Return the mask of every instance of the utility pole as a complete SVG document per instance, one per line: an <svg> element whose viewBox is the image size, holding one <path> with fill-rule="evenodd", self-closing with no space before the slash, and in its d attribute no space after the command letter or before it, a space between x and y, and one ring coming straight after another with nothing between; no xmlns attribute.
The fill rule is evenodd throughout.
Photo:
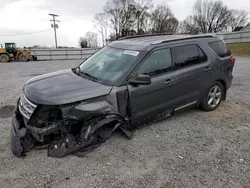
<svg viewBox="0 0 250 188"><path fill-rule="evenodd" d="M61 21L54 19L59 16L55 14L48 14L53 17L53 19L49 21L52 21L51 27L54 28L55 43L56 49L57 47L57 36L56 29L58 29L58 24L55 22L59 22Z"/></svg>

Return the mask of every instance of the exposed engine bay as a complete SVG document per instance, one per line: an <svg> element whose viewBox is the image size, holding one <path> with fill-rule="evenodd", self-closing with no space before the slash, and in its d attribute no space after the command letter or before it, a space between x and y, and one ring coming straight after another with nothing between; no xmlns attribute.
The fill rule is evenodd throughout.
<svg viewBox="0 0 250 188"><path fill-rule="evenodd" d="M128 118L125 117L114 110L111 104L102 97L92 100L62 105L34 105L23 95L19 100L14 114L12 130L15 134L12 134L12 151L15 155L20 157L25 155L27 151L28 151L36 146L46 146L48 150L48 156L60 158L72 154L79 156L83 156L97 147L108 139L115 130L119 129L123 131L128 138L132 138L133 132Z"/></svg>

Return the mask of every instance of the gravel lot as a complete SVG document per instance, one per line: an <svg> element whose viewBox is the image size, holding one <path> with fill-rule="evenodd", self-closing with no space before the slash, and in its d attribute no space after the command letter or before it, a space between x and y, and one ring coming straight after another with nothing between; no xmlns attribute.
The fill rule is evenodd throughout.
<svg viewBox="0 0 250 188"><path fill-rule="evenodd" d="M61 159L47 158L47 150L33 150L24 158L18 158L12 155L10 148L10 137L11 111L22 91L22 85L30 78L45 73L78 65L79 61L55 61L0 64L0 172L0 188L21 187L31 188L38 187L56 187L60 188L67 187L73 188L78 187L150 187L154 188L195 187L211 187L242 188L250 187L250 58L242 58L238 57L235 66L233 84L228 94L228 99L216 111L207 113L196 109L186 111L159 122L144 127L136 131L134 139L128 140L117 132L112 138L88 155L82 158L71 156Z"/></svg>

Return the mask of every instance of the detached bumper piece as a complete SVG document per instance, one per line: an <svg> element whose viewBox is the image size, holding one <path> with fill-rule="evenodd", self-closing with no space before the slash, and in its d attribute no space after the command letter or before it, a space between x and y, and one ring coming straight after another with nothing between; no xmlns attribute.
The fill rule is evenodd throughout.
<svg viewBox="0 0 250 188"><path fill-rule="evenodd" d="M61 158L68 155L73 154L77 156L83 156L97 147L101 144L101 142L99 143L98 144L94 137L92 137L87 141L81 144L82 143L77 142L77 141L74 136L70 135L66 135L68 136L63 137L58 140L54 141L48 145L48 156L50 157ZM95 141L96 143L93 142Z"/></svg>
<svg viewBox="0 0 250 188"><path fill-rule="evenodd" d="M28 129L22 125L23 122L22 117L16 109L15 109L12 120L11 133L11 146L13 154L19 157L24 156L25 156L25 153L34 147L35 143Z"/></svg>

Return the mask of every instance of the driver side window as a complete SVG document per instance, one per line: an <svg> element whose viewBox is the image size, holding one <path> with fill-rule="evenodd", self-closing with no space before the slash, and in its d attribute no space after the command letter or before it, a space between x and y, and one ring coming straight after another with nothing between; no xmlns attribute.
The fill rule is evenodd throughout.
<svg viewBox="0 0 250 188"><path fill-rule="evenodd" d="M167 72L171 70L172 69L172 65L171 50L169 49L160 49L162 50L153 51L155 52L151 53L143 63L139 69L138 73L141 74L145 74L150 76L154 76L162 74Z"/></svg>

